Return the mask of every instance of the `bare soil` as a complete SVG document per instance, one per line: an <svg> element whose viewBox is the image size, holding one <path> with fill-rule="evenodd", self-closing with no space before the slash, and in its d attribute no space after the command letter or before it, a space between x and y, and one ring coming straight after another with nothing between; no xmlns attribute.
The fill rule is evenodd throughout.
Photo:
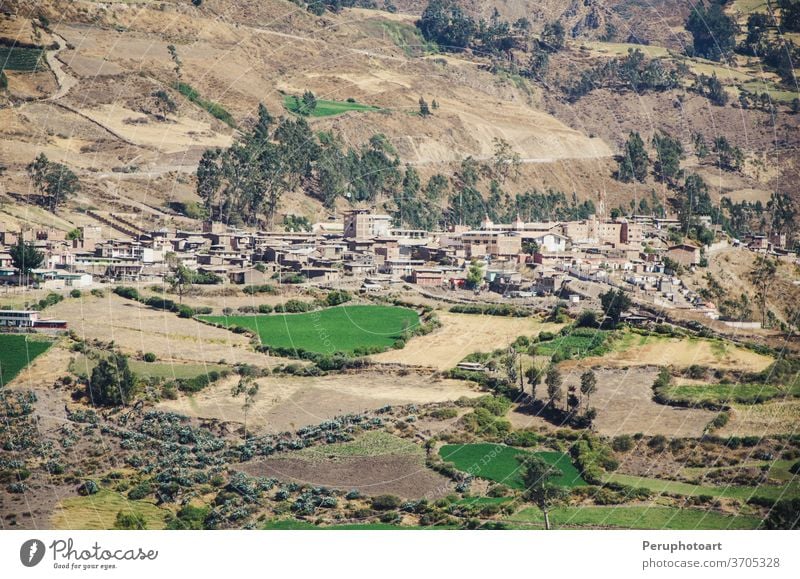
<svg viewBox="0 0 800 579"><path fill-rule="evenodd" d="M659 404L653 401L652 385L659 369L651 367L597 368L597 392L591 397L589 405L597 409L598 414L594 424L597 432L607 436L641 433L648 435L663 435L673 437L692 437L701 435L705 427L717 414L707 410L678 408ZM508 415L515 428L551 427L541 418L517 408ZM580 375L588 366L582 365L561 369L564 380L564 392L571 385L580 387ZM539 397L544 395L544 386L539 386Z"/></svg>
<svg viewBox="0 0 800 579"><path fill-rule="evenodd" d="M249 475L273 477L283 481L308 484L343 490L356 489L367 495L391 494L408 499L435 499L447 495L452 490L452 482L443 476L426 468L418 456L396 456L356 457L341 458L335 460L313 461L294 458L269 458L262 461L251 461L241 466Z"/></svg>
<svg viewBox="0 0 800 579"><path fill-rule="evenodd" d="M484 394L471 383L434 377L413 372L405 376L372 372L330 375L317 378L277 376L259 379L259 391L247 416L247 431L257 433L280 433L319 423L339 415L377 409L387 405L421 404L456 400L462 396L476 397ZM194 417L219 419L225 421L245 422L241 400L231 397L230 393L235 378L214 384L192 397L182 397L173 401L162 401L157 407Z"/></svg>

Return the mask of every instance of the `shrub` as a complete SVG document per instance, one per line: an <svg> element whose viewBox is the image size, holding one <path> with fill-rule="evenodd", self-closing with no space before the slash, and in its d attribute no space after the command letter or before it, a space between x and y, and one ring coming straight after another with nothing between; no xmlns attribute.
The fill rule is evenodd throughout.
<svg viewBox="0 0 800 579"><path fill-rule="evenodd" d="M134 300L140 300L141 298L136 288L131 287L127 286L118 286L114 288L113 292L117 295L124 298Z"/></svg>
<svg viewBox="0 0 800 579"><path fill-rule="evenodd" d="M455 418L458 414L458 410L455 408L439 408L441 409L436 409L429 412L429 416L436 419L448 419Z"/></svg>
<svg viewBox="0 0 800 579"><path fill-rule="evenodd" d="M95 494L100 490L96 482L92 480L85 480L78 488L78 493L83 496L87 496Z"/></svg>
<svg viewBox="0 0 800 579"><path fill-rule="evenodd" d="M709 427L713 429L718 429L723 427L727 424L729 420L729 416L728 412L721 412L710 422Z"/></svg>
<svg viewBox="0 0 800 579"><path fill-rule="evenodd" d="M648 447L658 452L663 452L666 448L667 442L667 438L663 435L657 435L648 440Z"/></svg>
<svg viewBox="0 0 800 579"><path fill-rule="evenodd" d="M82 294L81 290L77 289L73 289L70 293L70 297L75 298L79 298L83 295Z"/></svg>
<svg viewBox="0 0 800 579"><path fill-rule="evenodd" d="M526 431L517 431L513 432L505 439L505 443L511 446L526 447L532 447L537 446L541 443L542 439L539 435L530 431Z"/></svg>
<svg viewBox="0 0 800 579"><path fill-rule="evenodd" d="M127 495L130 500L140 500L144 498L153 492L153 487L148 483L139 483L130 490Z"/></svg>
<svg viewBox="0 0 800 579"><path fill-rule="evenodd" d="M371 504L373 509L378 510L388 510L400 508L402 501L399 497L392 495L379 495L372 498Z"/></svg>
<svg viewBox="0 0 800 579"><path fill-rule="evenodd" d="M150 363L155 362L157 359L156 353L148 352L144 354L143 359L146 362Z"/></svg>
<svg viewBox="0 0 800 579"><path fill-rule="evenodd" d="M329 293L326 297L325 301L328 306L335 306L349 301L352 299L352 295L348 292L344 290L334 290Z"/></svg>
<svg viewBox="0 0 800 579"><path fill-rule="evenodd" d="M276 294L279 292L275 286L268 284L263 284L261 285L252 285L244 287L242 291L246 294L251 295L262 293L271 294Z"/></svg>
<svg viewBox="0 0 800 579"><path fill-rule="evenodd" d="M634 443L633 438L629 435L619 435L614 438L612 442L612 447L614 451L621 452L625 452L629 451L634 447Z"/></svg>
<svg viewBox="0 0 800 579"><path fill-rule="evenodd" d="M91 295L100 298L104 297L105 294L104 291L98 288L96 288L91 290Z"/></svg>
<svg viewBox="0 0 800 579"><path fill-rule="evenodd" d="M688 374L690 378L695 379L702 379L706 377L708 369L704 366L693 364L688 369Z"/></svg>
<svg viewBox="0 0 800 579"><path fill-rule="evenodd" d="M582 328L580 327L596 328L600 326L597 316L597 312L590 310L584 310L579 316L576 321L576 327Z"/></svg>
<svg viewBox="0 0 800 579"><path fill-rule="evenodd" d="M121 530L142 530L146 529L146 520L141 514L134 512L125 512L119 511L114 524L114 529Z"/></svg>
<svg viewBox="0 0 800 579"><path fill-rule="evenodd" d="M266 304L260 304L258 307L258 312L261 314L268 314L272 313L273 309L272 305Z"/></svg>
<svg viewBox="0 0 800 579"><path fill-rule="evenodd" d="M192 318L195 313L194 309L189 306L184 305L180 305L178 309L178 313L179 317L184 318Z"/></svg>

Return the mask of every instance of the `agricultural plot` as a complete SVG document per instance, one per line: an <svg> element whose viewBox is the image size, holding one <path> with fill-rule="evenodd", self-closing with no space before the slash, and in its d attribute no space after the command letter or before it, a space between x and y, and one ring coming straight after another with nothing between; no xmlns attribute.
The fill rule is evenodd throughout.
<svg viewBox="0 0 800 579"><path fill-rule="evenodd" d="M665 493L689 496L699 496L703 495L722 498L735 498L744 501L757 497L775 500L800 498L800 483L791 483L779 486L768 485L752 486L725 486L697 485L675 481L635 476L616 473L609 473L605 478L605 482L613 482L637 488L645 488L656 493Z"/></svg>
<svg viewBox="0 0 800 579"><path fill-rule="evenodd" d="M42 62L44 51L40 49L0 46L0 70L28 72L33 72L42 68Z"/></svg>
<svg viewBox="0 0 800 579"><path fill-rule="evenodd" d="M605 351L605 347L609 336L608 332L586 328L579 328L565 336L557 335L554 339L540 342L536 344L536 354L550 357L556 354L562 359L579 358L602 355Z"/></svg>
<svg viewBox="0 0 800 579"><path fill-rule="evenodd" d="M248 429L261 433L278 433L320 423L337 416L377 409L387 405L422 404L457 400L462 397L477 397L483 394L471 383L457 380L432 378L427 375L412 372L405 375L391 375L374 372L360 372L356 374L332 374L318 377L300 377L272 376L258 380L260 388L248 413ZM243 421L242 401L231 396L231 383L222 379L192 396L180 397L176 400L161 400L159 408L198 418Z"/></svg>
<svg viewBox="0 0 800 579"><path fill-rule="evenodd" d="M384 349L392 346L395 341L402 337L405 330L413 330L419 322L418 313L406 308L384 306L361 305L357 306L341 306L300 314L255 315L249 316L198 316L201 320L222 325L229 328L237 326L253 330L258 334L263 345L293 350L301 350L323 354L332 354L336 352L351 353L363 349Z"/></svg>
<svg viewBox="0 0 800 579"><path fill-rule="evenodd" d="M52 520L52 528L64 530L98 530L114 528L115 521L118 513L140 515L145 520L147 529L163 529L165 525L165 517L168 513L164 510L151 503L144 501L132 501L115 492L103 490L93 495L73 497L64 499L54 512Z"/></svg>
<svg viewBox="0 0 800 579"><path fill-rule="evenodd" d="M377 362L390 362L414 365L430 366L440 370L453 368L470 353L491 350L508 346L519 336L533 336L545 331L556 332L564 325L542 322L532 317L506 317L465 314L446 312L436 312L442 327L427 335L416 337L400 350L391 350L371 357Z"/></svg>
<svg viewBox="0 0 800 579"><path fill-rule="evenodd" d="M0 334L0 388L12 380L29 364L37 357L49 349L53 342L18 334Z"/></svg>
<svg viewBox="0 0 800 579"><path fill-rule="evenodd" d="M582 486L586 483L572 463L568 455L558 452L530 452L503 445L484 443L480 444L443 445L438 453L444 461L453 463L457 469L485 479L496 481L513 488L524 489L523 475L520 465L520 459L530 454L534 454L562 471L562 476L553 479L552 482L561 486L569 487Z"/></svg>
<svg viewBox="0 0 800 579"><path fill-rule="evenodd" d="M189 379L208 374L213 371L219 372L227 368L226 366L215 364L192 364L161 362L150 363L139 360L129 360L129 366L136 376L146 379L152 378L177 379ZM97 364L99 360L85 355L81 355L73 360L70 366L70 370L77 375L88 377Z"/></svg>
<svg viewBox="0 0 800 579"><path fill-rule="evenodd" d="M250 474L271 477L286 481L346 490L357 489L365 495L392 494L407 498L438 497L448 494L451 483L444 477L425 467L424 450L416 444L383 432L376 431L367 433L350 442L314 447L261 461L243 464L242 469Z"/></svg>
<svg viewBox="0 0 800 579"><path fill-rule="evenodd" d="M701 365L720 369L759 372L765 369L774 361L771 357L757 353L751 350L720 341L686 337L670 337L658 335L644 335L629 333L614 341L611 351L600 356L591 356L585 359L583 365L602 365L606 367L657 366L671 366L677 368L686 368L692 365ZM565 365L578 365L574 362L565 362Z"/></svg>
<svg viewBox="0 0 800 579"><path fill-rule="evenodd" d="M730 422L723 428L718 433L726 436L731 435L741 436L753 434L762 435L776 435L797 432L800 419L800 400L794 399L774 400L766 403L754 405L731 404L732 409Z"/></svg>
<svg viewBox="0 0 800 579"><path fill-rule="evenodd" d="M724 515L716 512L693 509L658 506L578 506L554 509L550 514L551 523L557 527L612 528L666 530L710 530L757 529L762 522L757 517ZM518 528L543 527L544 519L542 512L537 507L530 507L512 515L507 519L513 526Z"/></svg>
<svg viewBox="0 0 800 579"><path fill-rule="evenodd" d="M734 402L742 404L757 404L774 398L785 397L800 397L800 381L790 386L784 386L754 383L732 384L728 383L710 384L675 384L668 386L661 391L666 398L673 401L684 403L713 403L724 404Z"/></svg>
<svg viewBox="0 0 800 579"><path fill-rule="evenodd" d="M335 101L318 99L315 106L308 115L311 117L320 117L333 116L351 111L377 111L381 110L380 108L349 101ZM285 108L289 111L295 114L302 114L303 108L303 103L301 99L292 95L286 95L283 101Z"/></svg>

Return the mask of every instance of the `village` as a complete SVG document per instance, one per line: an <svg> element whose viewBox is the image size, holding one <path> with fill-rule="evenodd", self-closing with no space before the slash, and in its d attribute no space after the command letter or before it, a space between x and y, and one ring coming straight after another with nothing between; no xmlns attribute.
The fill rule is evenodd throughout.
<svg viewBox="0 0 800 579"><path fill-rule="evenodd" d="M663 309L693 310L715 320L721 318L716 305L692 291L681 281L681 273L705 266L719 250L737 246L756 253L790 257L785 235L754 235L740 241L721 234L708 247L694 242L671 243L681 226L679 219L641 215L612 219L589 218L577 221L526 222L518 217L509 224L493 223L487 216L476 230L457 225L448 231L411 230L393 227L391 216L362 209L346 211L341 220L313 224L310 231L251 231L205 220L201 230L142 230L130 215L92 213L98 224L79 227L75 236L56 229L30 229L20 232L0 231L0 282L6 291L24 291L23 277L13 265L9 249L20 242L32 243L46 258L32 273L35 287L55 291L89 289L100 283L162 283L180 266L194 272L196 282L210 284L260 285L273 282L371 293L407 285L434 298L446 299L448 295L467 301L482 292L481 301L505 301L516 304L529 304L539 297L556 296L574 303L596 297L610 285L628 291L637 303ZM6 311L0 314L0 326L64 329L66 323L38 318L38 311ZM758 328L760 323L732 319L726 323L738 328ZM479 272L480 280L470 280L470 271Z"/></svg>

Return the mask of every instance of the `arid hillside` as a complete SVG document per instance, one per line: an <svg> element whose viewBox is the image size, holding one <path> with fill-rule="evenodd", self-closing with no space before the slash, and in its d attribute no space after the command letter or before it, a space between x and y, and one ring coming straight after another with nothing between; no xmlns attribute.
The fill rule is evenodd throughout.
<svg viewBox="0 0 800 579"><path fill-rule="evenodd" d="M4 0L0 5L0 36L8 45L47 47L34 71L8 71L9 88L0 98L0 164L6 168L0 192L6 200L0 218L8 227L17 228L21 220L67 229L94 221L86 212L92 208L129 214L142 226L187 224L187 218L174 210L174 203L196 201L194 173L201 155L208 148L229 146L240 131L251 125L262 102L274 116L287 116L286 100L310 90L319 99L359 103L374 109L309 118L313 131L332 131L347 145L358 147L378 133L384 134L403 164L415 166L423 179L437 173L451 176L466 157L489 163L499 139L508 143L521 162L518 178L503 185L507 193L552 189L612 208L654 193L663 200L671 194L654 180L629 185L615 180L616 158L630 130L639 130L647 142L658 130L667 130L688 145L696 131L710 139L723 134L747 154L744 171L724 174L690 156L683 162L706 176L716 201L723 195L766 200L774 189L796 192L797 115L787 114L784 102L777 116L763 110L716 107L684 88L649 94L597 90L575 102L565 99L560 88L585 70L626 51L629 45L598 41L610 25L616 42L630 40L627 28L647 36L643 51L650 56L681 49L684 3L673 0L661 9L645 2L497 2L501 18L528 18L534 31L559 18L567 30L566 48L551 59L551 80L543 82L498 70L493 60L472 53L439 53L424 41L414 23L424 7L420 2L396 2L397 12L351 8L318 16L286 0L247 1L205 0L199 8L187 1L151 2L38 1ZM18 204L32 200L34 192L24 168L40 153L73 169L81 181L82 191L54 215L31 208L20 214ZM323 219L331 213L301 187L282 199L280 213ZM488 3L466 2L466 9L482 17L491 17ZM420 97L437 105L430 117L418 114Z"/></svg>

